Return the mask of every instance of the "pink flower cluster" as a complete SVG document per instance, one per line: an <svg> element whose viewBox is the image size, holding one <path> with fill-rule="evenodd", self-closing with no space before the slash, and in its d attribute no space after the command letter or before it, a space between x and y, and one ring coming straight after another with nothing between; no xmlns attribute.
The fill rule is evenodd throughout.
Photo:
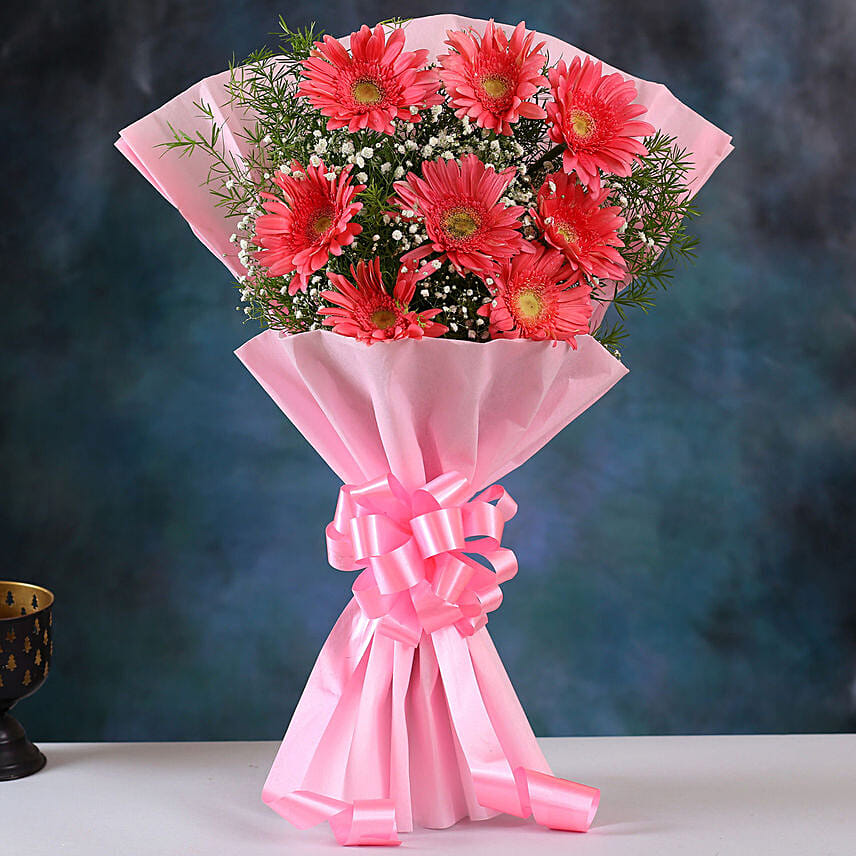
<svg viewBox="0 0 856 856"><path fill-rule="evenodd" d="M351 278L328 271L331 288L321 295L334 306L320 310L333 331L372 343L381 340L443 335L449 329L433 319L441 308L415 313L409 309L417 283L447 263L460 273L478 276L487 284L493 299L478 311L488 320L490 337L562 340L575 346L575 337L589 332L592 278L618 280L626 274L620 235L624 221L600 174L626 176L646 151L641 139L655 130L639 118L647 109L636 103L636 86L617 73L604 74L600 62L578 58L549 67L542 47L521 23L508 35L491 21L481 35L469 30L447 33L449 51L428 66L426 50L405 51L405 29L363 28L350 36L349 49L327 36L303 64L299 93L327 119L327 129L395 135L397 122L417 123L431 106L447 104L459 120L499 136L512 136L520 118L543 122L542 151L555 150L560 169L549 172L534 192L532 207L511 204L504 194L519 172L514 166L499 171L473 154L424 161L394 184L388 212L403 225L418 223L427 233L427 241L401 255L399 272L390 292L383 281L380 259L364 259L351 266ZM292 274L290 291L305 290L310 276L351 245L362 232L360 195L367 185L353 182L351 166L331 174L322 161L314 166L292 165L290 176L276 174L279 195L266 195L265 214L256 218L257 258L272 275ZM523 218L534 225L535 237L524 237Z"/></svg>

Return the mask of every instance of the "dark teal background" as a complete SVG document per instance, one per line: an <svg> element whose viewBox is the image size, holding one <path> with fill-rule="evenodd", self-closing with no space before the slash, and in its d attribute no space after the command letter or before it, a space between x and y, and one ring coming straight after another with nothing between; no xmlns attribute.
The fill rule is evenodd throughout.
<svg viewBox="0 0 856 856"><path fill-rule="evenodd" d="M639 76L666 82L680 98L734 136L736 149L700 194L702 254L652 314L632 317L625 380L505 483L522 510L506 533L523 566L489 625L537 734L847 731L856 727L856 582L853 541L856 471L853 104L856 13L850 0L724 0L495 3L459 1L461 13L513 22L521 18ZM112 147L117 130L264 41L282 10L295 27L315 18L340 34L391 14L418 15L447 9L414 3L126 2L34 2L9 15L0 32L3 170L0 481L3 576L39 582L55 590L56 664L45 687L18 710L38 740L274 738L282 733L319 647L347 597L351 579L326 566L322 531L334 508L338 482L231 353L257 330L241 323L225 269L197 242L180 218Z"/></svg>

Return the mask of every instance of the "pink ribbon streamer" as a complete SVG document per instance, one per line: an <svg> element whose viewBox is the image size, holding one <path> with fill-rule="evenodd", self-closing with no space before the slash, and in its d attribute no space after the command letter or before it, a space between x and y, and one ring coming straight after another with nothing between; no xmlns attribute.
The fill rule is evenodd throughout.
<svg viewBox="0 0 856 856"><path fill-rule="evenodd" d="M483 806L522 818L531 817L539 824L556 830L586 832L593 821L599 802L599 789L555 777L549 773L512 765L504 748L496 727L485 706L482 692L466 650L457 645L446 629L431 636L447 696L450 714L463 752L472 775L477 800Z"/></svg>
<svg viewBox="0 0 856 856"><path fill-rule="evenodd" d="M489 612L498 607L502 598L499 586L518 571L514 552L500 545L504 525L517 511L516 503L498 484L473 497L470 483L459 473L452 470L409 493L391 473L360 485L342 486L334 519L326 530L330 563L339 570L362 570L353 586L355 600L367 618L378 620L373 631L407 646L430 645L445 691L449 716L471 776L476 800L482 807L533 820L552 829L583 832L590 827L598 806L600 791L509 760L514 748L502 745L508 738L501 723L493 720L485 702L473 650L459 642L461 637L479 639ZM399 845L393 799L343 801L308 790L294 790L265 801L301 829L328 819L338 842L344 845ZM355 687L362 680L366 660L354 673ZM473 558L478 555L490 568Z"/></svg>

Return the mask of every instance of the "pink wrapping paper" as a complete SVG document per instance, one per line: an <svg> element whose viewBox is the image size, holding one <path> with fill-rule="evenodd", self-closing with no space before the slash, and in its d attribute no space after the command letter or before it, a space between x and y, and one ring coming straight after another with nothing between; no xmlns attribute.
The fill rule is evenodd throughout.
<svg viewBox="0 0 856 856"><path fill-rule="evenodd" d="M394 844L415 825L444 828L464 817L483 819L502 811L565 830L587 830L597 808L598 791L552 777L483 622L501 598L494 595L487 606L470 593L468 621L450 623L412 638L388 634L383 618L369 615L355 598L347 605L322 649L266 782L263 799L300 828L328 819L340 844ZM389 477L412 496L440 477L462 477L475 494L523 463L627 373L625 367L590 337L578 337L578 348L524 340L497 340L486 344L428 338L367 345L323 330L287 337L268 330L249 341L236 353L266 391L355 495L365 483ZM247 119L228 106L228 71L205 79L121 132L117 147L182 215L202 242L237 276L244 273L228 238L234 229L204 185L209 165L201 155L183 159L156 146L171 138L170 125L189 133L211 129L192 102L201 100L213 108L228 155L244 155L240 133ZM731 149L730 137L682 104L664 86L634 78L648 120L694 154L690 190L696 193ZM486 22L453 15L435 15L406 23L407 49L428 48L431 60L443 50L447 30L473 26L482 31ZM552 61L586 55L582 51L550 36L541 34ZM595 329L607 307L601 303L592 322ZM446 523L454 510L440 508L439 514Z"/></svg>
<svg viewBox="0 0 856 856"><path fill-rule="evenodd" d="M553 779L486 629L464 637L452 626L422 636L416 648L376 632L378 620L367 618L353 599L338 621L319 656L265 786L264 800L300 827L328 819L364 800L392 800L397 831L410 831L414 825L444 828L464 817L483 819L501 810L559 827L563 821L545 816L557 788L571 786ZM524 462L626 374L626 368L591 337L580 337L577 351L565 344L502 339L484 344L439 339L403 340L371 346L323 330L289 337L268 330L248 342L236 352L264 389L346 484L359 484L392 472L409 492L448 472L462 473L476 493ZM565 805L582 798L578 827L586 828L596 807L596 794L571 791ZM538 785L549 795L539 800Z"/></svg>

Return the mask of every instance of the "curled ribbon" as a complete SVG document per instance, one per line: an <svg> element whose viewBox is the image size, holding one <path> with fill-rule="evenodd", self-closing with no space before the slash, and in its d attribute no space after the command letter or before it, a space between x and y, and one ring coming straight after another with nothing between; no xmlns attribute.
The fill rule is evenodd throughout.
<svg viewBox="0 0 856 856"><path fill-rule="evenodd" d="M307 828L324 819L328 820L337 843L344 846L396 846L401 844L396 828L394 802L388 799L373 799L359 800L349 803L309 791L294 791L286 797L287 808L274 806L280 811L287 811L290 821L299 828Z"/></svg>
<svg viewBox="0 0 856 856"><path fill-rule="evenodd" d="M504 523L516 514L517 504L501 486L494 485L473 498L472 486L460 473L450 470L410 494L391 473L361 485L344 485L340 490L335 516L326 531L328 557L332 567L345 571L362 570L351 589L365 616L380 619L378 632L412 646L417 646L423 631L430 635L443 627L454 626L462 636L470 636L487 623L487 613L497 608L502 600L500 585L515 576L518 566L514 552L500 545ZM472 558L477 555L491 568Z"/></svg>

